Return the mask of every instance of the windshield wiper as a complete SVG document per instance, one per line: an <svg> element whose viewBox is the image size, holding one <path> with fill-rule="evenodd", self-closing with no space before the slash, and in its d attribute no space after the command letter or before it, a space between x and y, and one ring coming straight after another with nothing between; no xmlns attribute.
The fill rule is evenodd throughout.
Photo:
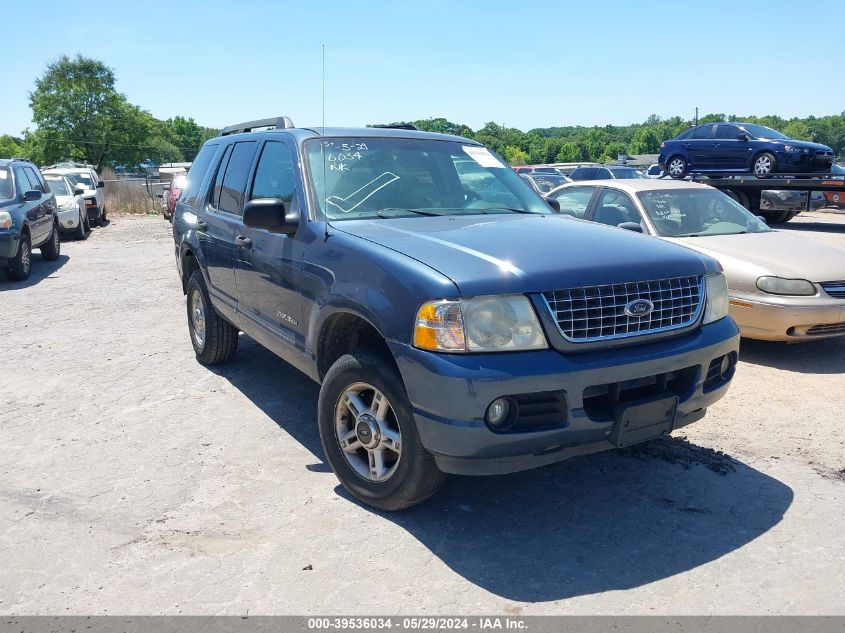
<svg viewBox="0 0 845 633"><path fill-rule="evenodd" d="M404 208L393 207L380 209L376 213L376 217L383 218L390 218L397 217L394 215L386 215L386 212L394 212L399 211L404 212L408 212L419 215L428 216L441 216L449 214L437 213L433 209L413 208Z"/></svg>
<svg viewBox="0 0 845 633"><path fill-rule="evenodd" d="M467 211L477 211L481 213L485 214L497 211L506 211L515 213L526 214L536 214L532 212L525 209L519 209L507 207L489 207L481 209L467 209Z"/></svg>

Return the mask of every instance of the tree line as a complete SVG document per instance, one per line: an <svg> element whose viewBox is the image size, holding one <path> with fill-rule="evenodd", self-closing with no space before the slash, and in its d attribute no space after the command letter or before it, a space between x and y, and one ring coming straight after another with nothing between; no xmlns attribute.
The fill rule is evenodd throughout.
<svg viewBox="0 0 845 633"><path fill-rule="evenodd" d="M29 99L36 130L26 130L21 137L0 136L0 157L26 157L40 166L68 159L88 162L98 167L133 167L144 162L159 163L192 160L204 141L218 134L217 129L199 126L193 118L178 116L165 120L157 119L115 90L115 72L101 61L80 56L73 59L64 56L48 65L43 75L37 78ZM567 126L532 129L526 132L491 122L477 130L442 118L407 121L422 130L463 136L477 140L490 147L513 165L561 162L612 162L621 154L658 154L661 141L672 138L692 125L692 121L677 116L664 119L652 114L644 123L618 126ZM700 119L700 123L734 120L753 122L774 128L795 139L813 141L829 145L840 159L845 155L845 115L785 119L778 116L749 116L709 114Z"/></svg>
<svg viewBox="0 0 845 633"><path fill-rule="evenodd" d="M178 116L165 120L157 119L144 109L129 102L125 96L116 90L114 70L97 60L78 56L74 59L64 56L48 65L44 74L36 79L35 88L29 95L32 119L38 128L24 131L21 137L0 136L0 157L24 157L41 166L66 160L82 161L95 165L98 171L107 166L132 168L146 162L156 163L192 161L204 141L218 134L218 130L198 125L193 118Z"/></svg>
<svg viewBox="0 0 845 633"><path fill-rule="evenodd" d="M675 117L665 119L653 114L642 124L596 126L592 127L572 126L537 128L527 132L490 122L474 132L469 126L451 122L444 118L433 118L395 123L391 125L412 124L422 130L463 136L479 141L497 152L512 165L553 163L558 162L614 162L619 154L658 154L661 142L673 138L694 124L691 120ZM699 123L727 121L741 121L760 124L773 128L797 140L813 141L830 146L840 160L845 156L845 112L839 115L787 119L777 116L750 116L709 114L699 119Z"/></svg>

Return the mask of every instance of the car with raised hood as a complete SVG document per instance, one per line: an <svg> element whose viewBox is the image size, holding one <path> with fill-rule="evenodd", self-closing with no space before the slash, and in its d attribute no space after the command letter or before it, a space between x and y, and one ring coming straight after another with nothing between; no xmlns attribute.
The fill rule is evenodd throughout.
<svg viewBox="0 0 845 633"><path fill-rule="evenodd" d="M77 239L84 240L89 236L90 226L84 195L86 190L75 186L67 177L56 175L46 175L45 180L56 198L59 225L62 233L73 235Z"/></svg>
<svg viewBox="0 0 845 633"><path fill-rule="evenodd" d="M672 178L681 179L692 173L704 173L714 175L737 173L749 173L761 177L784 173L800 174L811 173L829 173L834 162L834 151L828 146L816 143L791 139L776 130L762 125L739 122L722 122L698 125L688 129L673 139L661 143L658 163Z"/></svg>
<svg viewBox="0 0 845 633"><path fill-rule="evenodd" d="M643 233L679 244L719 260L728 282L731 314L744 337L776 341L805 341L845 335L845 250L785 231L774 230L726 194L709 186L685 181L650 180L643 181L579 183L578 194L587 200L581 218ZM557 189L550 195L565 200L573 197L572 184Z"/></svg>
<svg viewBox="0 0 845 633"><path fill-rule="evenodd" d="M29 161L21 159L0 159L0 268L4 269L7 279L13 281L24 281L30 277L32 262L32 249L39 248L43 259L50 261L58 259L60 255L60 239L55 196L50 190L36 166Z"/></svg>
<svg viewBox="0 0 845 633"><path fill-rule="evenodd" d="M560 216L499 157L474 140L407 129L344 129L296 128L286 116L231 126L204 144L189 173L174 216L175 259L186 296L188 333L200 363L223 363L235 354L240 330L321 384L316 419L327 462L354 498L389 511L413 505L434 494L448 473L481 475L512 472L550 464L572 456L629 445L663 435L697 420L728 390L737 362L738 330L728 315L726 282L715 259L678 246Z"/></svg>

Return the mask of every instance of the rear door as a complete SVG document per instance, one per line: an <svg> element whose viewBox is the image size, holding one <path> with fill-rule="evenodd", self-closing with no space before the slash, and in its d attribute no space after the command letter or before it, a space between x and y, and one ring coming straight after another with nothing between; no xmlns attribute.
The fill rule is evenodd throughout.
<svg viewBox="0 0 845 633"><path fill-rule="evenodd" d="M25 213L29 227L32 247L37 247L45 241L49 235L48 231L51 227L48 223L50 219L46 217L46 213L43 206L44 196L38 201L23 201L23 194L31 190L41 191L34 176L31 181L26 169L22 164L14 169L17 192Z"/></svg>
<svg viewBox="0 0 845 633"><path fill-rule="evenodd" d="M229 145L222 154L209 195L204 216L207 224L200 243L206 264L211 294L218 300L225 302L232 310L236 309L237 297L234 254L236 234L240 232L243 194L257 147L257 141L245 141Z"/></svg>
<svg viewBox="0 0 845 633"><path fill-rule="evenodd" d="M714 140L712 139L714 125L710 124L706 124L694 128L690 136L682 142L690 155L691 167L696 168L709 168L714 166L712 158Z"/></svg>
<svg viewBox="0 0 845 633"><path fill-rule="evenodd" d="M744 167L747 161L748 147L748 141L739 141L738 137L742 131L736 126L728 124L718 124L716 131L713 146L713 163L714 167L722 167L735 169Z"/></svg>
<svg viewBox="0 0 845 633"><path fill-rule="evenodd" d="M304 329L301 312L300 269L303 256L303 244L299 234L287 235L241 226L236 237L235 262L239 312L298 348L304 343ZM285 202L287 210L298 208L299 200L294 169L295 148L284 139L266 141L261 149L256 167L244 200L276 198Z"/></svg>

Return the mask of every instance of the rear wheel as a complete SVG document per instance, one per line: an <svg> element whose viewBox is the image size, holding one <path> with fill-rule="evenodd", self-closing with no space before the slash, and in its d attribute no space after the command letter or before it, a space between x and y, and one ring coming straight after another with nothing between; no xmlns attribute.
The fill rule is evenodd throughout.
<svg viewBox="0 0 845 633"><path fill-rule="evenodd" d="M8 263L5 270L8 279L12 281L24 281L30 277L32 256L30 238L26 232L21 235L17 254Z"/></svg>
<svg viewBox="0 0 845 633"><path fill-rule="evenodd" d="M42 258L48 261L56 260L60 255L60 237L58 224L54 222L52 234L46 243L40 247Z"/></svg>
<svg viewBox="0 0 845 633"><path fill-rule="evenodd" d="M667 172L669 176L675 179L681 179L686 176L688 168L688 164L686 160L679 156L672 157L667 164Z"/></svg>
<svg viewBox="0 0 845 633"><path fill-rule="evenodd" d="M102 209L100 217L98 222L100 226L104 226L108 223L105 205Z"/></svg>
<svg viewBox="0 0 845 633"><path fill-rule="evenodd" d="M750 202L748 196L743 191L729 190L724 190L723 192L745 208L749 210Z"/></svg>
<svg viewBox="0 0 845 633"><path fill-rule="evenodd" d="M210 365L221 363L230 359L236 350L238 342L238 329L217 314L210 301L206 285L201 272L197 269L190 277L187 287L187 309L188 325L192 343L198 361L203 364Z"/></svg>
<svg viewBox="0 0 845 633"><path fill-rule="evenodd" d="M362 502L383 510L398 510L420 503L434 494L447 478L437 467L433 456L425 450L418 435L410 402L399 374L391 360L364 350L357 350L338 359L326 374L321 386L318 404L318 423L321 440L328 462L345 489Z"/></svg>
<svg viewBox="0 0 845 633"><path fill-rule="evenodd" d="M773 174L776 170L776 166L777 166L775 157L771 153L763 152L755 158L752 169L755 175L761 177L767 176Z"/></svg>

